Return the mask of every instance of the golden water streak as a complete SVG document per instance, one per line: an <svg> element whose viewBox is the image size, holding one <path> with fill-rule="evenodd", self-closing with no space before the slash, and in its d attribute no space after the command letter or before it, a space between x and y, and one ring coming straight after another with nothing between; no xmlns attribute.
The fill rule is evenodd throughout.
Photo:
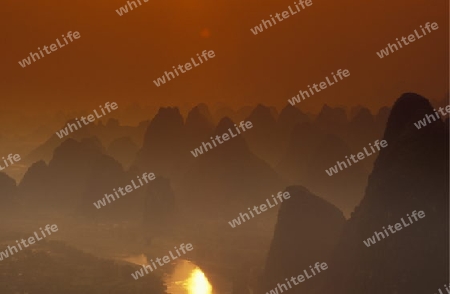
<svg viewBox="0 0 450 294"><path fill-rule="evenodd" d="M197 268L192 272L187 284L188 286L189 294L211 294L212 292L212 287L205 275L199 268Z"/></svg>

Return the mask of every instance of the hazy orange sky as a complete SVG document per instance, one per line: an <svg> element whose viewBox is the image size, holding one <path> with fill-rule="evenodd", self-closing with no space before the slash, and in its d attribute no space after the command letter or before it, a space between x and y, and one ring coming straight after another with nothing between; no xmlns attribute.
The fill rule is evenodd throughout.
<svg viewBox="0 0 450 294"><path fill-rule="evenodd" d="M260 103L281 107L287 105L287 100L312 83L323 81L324 77L340 68L350 70L350 77L303 102L301 108L317 111L325 103L332 105L365 105L375 109L383 105L389 105L403 92L417 92L430 99L443 99L448 91L448 0L427 1L423 0L314 1L311 7L256 36L249 31L272 14L286 10L295 1L287 0L268 1L180 0L150 1L121 17L114 11L127 2L122 0L104 1L73 1L45 0L37 1L7 0L2 5L1 33L2 39L0 81L0 93L3 109L22 109L35 112L44 109L51 110L92 109L107 101L117 101L121 105L137 102L143 105L158 106L222 102L234 107ZM151 82L175 65L183 64L203 50L215 50L215 58L158 88ZM39 47L54 43L56 38L70 31L79 31L82 38L22 69L17 62ZM378 58L376 53L398 37L407 36L427 22L438 22L439 29L383 59Z"/></svg>

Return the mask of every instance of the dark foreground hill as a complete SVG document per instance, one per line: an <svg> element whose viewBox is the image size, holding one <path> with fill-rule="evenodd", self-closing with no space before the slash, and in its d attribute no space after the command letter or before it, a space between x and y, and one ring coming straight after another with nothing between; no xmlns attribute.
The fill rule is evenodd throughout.
<svg viewBox="0 0 450 294"><path fill-rule="evenodd" d="M346 294L413 293L432 293L448 281L448 197L449 193L448 178L448 130L442 121L437 121L419 130L412 124L423 118L425 114L433 114L433 109L428 100L416 94L404 94L396 102L392 109L384 136L389 145L381 150L369 179L364 199L346 224L330 268L332 275L322 293ZM424 211L426 216L418 221L387 237L368 247L362 242L373 235L375 231L380 232L384 226L399 224L403 217L407 222L407 215L415 211Z"/></svg>
<svg viewBox="0 0 450 294"><path fill-rule="evenodd" d="M38 294L76 294L80 293L93 294L103 293L118 294L128 293L133 294L142 294L146 293L163 294L165 289L162 281L151 273L137 280L132 279L131 274L136 270L136 266L122 265L111 261L100 259L72 248L60 242L52 241L48 242L42 241L38 244L34 245L33 249L28 249L0 262L0 292L4 294L29 293Z"/></svg>
<svg viewBox="0 0 450 294"><path fill-rule="evenodd" d="M280 208L273 238L265 266L265 270L260 283L260 293L264 293L276 287L278 283L285 283L285 278L296 277L317 262L324 262L328 263L331 252L336 245L345 221L343 213L333 205L314 195L302 186L290 186L286 190L291 195L290 199L284 201ZM292 293L304 293L316 288L322 283L325 276L322 274L310 281L301 284L288 291Z"/></svg>

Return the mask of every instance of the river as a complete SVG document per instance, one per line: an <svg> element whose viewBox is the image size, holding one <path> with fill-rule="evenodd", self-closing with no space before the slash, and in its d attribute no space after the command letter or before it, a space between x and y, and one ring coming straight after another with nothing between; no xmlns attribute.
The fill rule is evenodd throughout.
<svg viewBox="0 0 450 294"><path fill-rule="evenodd" d="M168 272L164 273L163 278L164 281L167 286L167 294L218 294L214 291L213 287L208 278L202 269L192 262L184 259L178 259L171 262L172 269ZM143 254L120 258L121 260L138 265L147 264L147 257Z"/></svg>

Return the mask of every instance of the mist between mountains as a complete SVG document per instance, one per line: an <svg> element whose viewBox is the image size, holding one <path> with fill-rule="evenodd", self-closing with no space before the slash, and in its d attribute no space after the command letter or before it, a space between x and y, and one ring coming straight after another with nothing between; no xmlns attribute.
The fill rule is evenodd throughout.
<svg viewBox="0 0 450 294"><path fill-rule="evenodd" d="M334 174L336 174L340 171L353 165L351 164L353 163L357 163L367 157L372 155L378 151L380 151L380 147L384 148L388 146L388 144L386 140L375 140L373 147L371 143L369 143L369 146L370 150L367 150L365 146L363 149L364 152L359 152L356 156L352 154L349 156L345 156L345 160L341 162L337 161L335 166L330 168L324 171L331 177ZM371 150L372 152L369 151ZM355 158L357 157L358 159Z"/></svg>
<svg viewBox="0 0 450 294"><path fill-rule="evenodd" d="M117 188L117 190L113 187L114 194L107 194L106 192L105 197L92 204L98 209L102 208L103 207L107 204L111 203L111 198L113 202L114 201L122 196L126 196L129 193L133 192L134 190L144 186L144 181L146 185L147 184L151 181L155 179L155 175L152 173L144 173L141 180L140 175L136 177L140 185L136 185L134 179L130 181L132 185L127 185L123 188L121 187ZM108 203L105 202L107 201Z"/></svg>
<svg viewBox="0 0 450 294"><path fill-rule="evenodd" d="M218 147L216 143L222 144L230 139L231 139L238 136L242 132L244 132L253 127L252 122L248 121L244 122L245 121L241 121L239 125L234 124L234 129L235 133L234 134L232 128L228 128L227 132L222 134L221 136L217 135L214 138L210 136L211 142L202 142L202 145L201 145L193 151L191 151L191 154L195 157L197 157L205 152L205 153L213 148L212 144L211 143L215 146L213 147ZM222 139L223 141L220 140Z"/></svg>
<svg viewBox="0 0 450 294"><path fill-rule="evenodd" d="M448 39L440 0L426 6L418 0L392 2L374 1L317 1L307 0L280 2L184 1L120 0L116 2L65 3L49 0L48 6L6 1L6 53L10 44L22 44L25 32L33 45L35 38L50 40L43 30L80 22L83 26L83 41L75 42L81 35L71 31L50 46L39 47L18 63L22 68L69 44L76 44L25 71L18 69L13 56L13 69L3 85L7 98L18 104L30 94L30 114L2 112L0 182L0 293L175 294L404 294L448 292L449 205L448 167L449 135L447 83L440 65L449 59L440 52ZM429 99L414 93L397 93L398 89L421 90ZM34 223L49 224L39 229Z"/></svg>
<svg viewBox="0 0 450 294"><path fill-rule="evenodd" d="M283 202L283 199L286 200L290 198L290 196L289 192L284 192L284 193L280 191L281 192L278 192L276 198L273 194L272 197L272 201L274 205L271 205L270 198L266 199L267 206L265 203L258 206L254 206L252 209L248 208L248 212L243 213L239 213L239 216L231 221L227 223L233 228L234 228L239 225L241 225L241 221L242 219L242 223L246 222L245 216L249 221L251 219L249 215L250 214L254 219L255 215L253 211L258 215L262 213L263 212L267 211L267 208L272 208L279 204ZM259 207L260 211L258 209Z"/></svg>
<svg viewBox="0 0 450 294"><path fill-rule="evenodd" d="M98 114L96 109L92 111L95 113L87 115L87 117L81 116L81 117L79 121L77 117L72 123L68 122L66 127L57 132L56 133L56 134L60 139L67 136L71 133L80 129L84 126L86 126L98 119L108 114L112 111L117 109L118 107L117 103L115 102L109 103L111 102L106 102L104 107L106 108L107 112L107 114L105 110L101 104L99 107L101 111L101 114Z"/></svg>

